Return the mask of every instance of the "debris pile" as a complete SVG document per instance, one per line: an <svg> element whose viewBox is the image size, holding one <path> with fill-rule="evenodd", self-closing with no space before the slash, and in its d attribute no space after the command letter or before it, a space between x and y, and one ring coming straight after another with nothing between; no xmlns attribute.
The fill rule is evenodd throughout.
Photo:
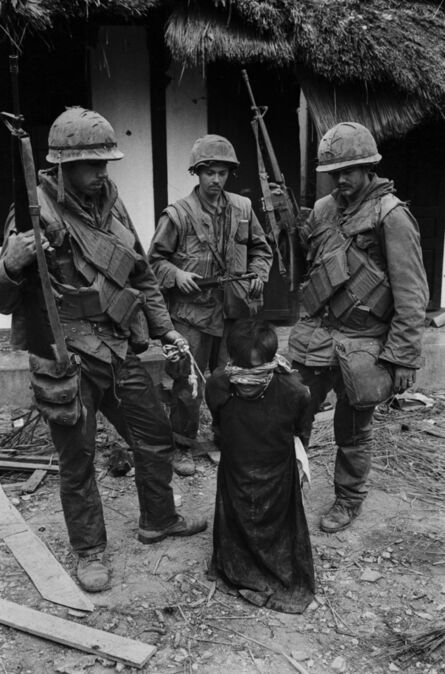
<svg viewBox="0 0 445 674"><path fill-rule="evenodd" d="M444 656L437 652L445 643L445 622L431 629L414 631L404 634L394 632L388 642L387 647L382 654L393 659L397 659L404 667L412 663L419 658L428 658L432 656L437 661L441 660Z"/></svg>

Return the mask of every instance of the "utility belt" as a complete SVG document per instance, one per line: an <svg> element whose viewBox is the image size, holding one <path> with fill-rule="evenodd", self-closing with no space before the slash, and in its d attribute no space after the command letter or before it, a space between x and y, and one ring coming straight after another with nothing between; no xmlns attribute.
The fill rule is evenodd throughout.
<svg viewBox="0 0 445 674"><path fill-rule="evenodd" d="M377 267L373 261L364 253L355 247L353 242L349 240L342 246L322 257L319 262L310 273L310 278L302 285L302 302L309 315L314 316L329 303L330 313L345 326L356 309L364 310L380 321L386 321L390 316L393 309L393 297L386 273Z"/></svg>
<svg viewBox="0 0 445 674"><path fill-rule="evenodd" d="M123 329L128 329L134 313L143 303L141 293L133 288L126 287L121 289L116 287L101 274L97 274L96 279L91 286L78 288L53 281L55 288L60 295L58 306L61 320L72 320L95 317L105 314L113 321Z"/></svg>

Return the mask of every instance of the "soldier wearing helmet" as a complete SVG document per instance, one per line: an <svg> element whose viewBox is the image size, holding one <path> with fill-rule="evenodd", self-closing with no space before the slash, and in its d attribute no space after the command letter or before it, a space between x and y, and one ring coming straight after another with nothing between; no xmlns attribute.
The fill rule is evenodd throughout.
<svg viewBox="0 0 445 674"><path fill-rule="evenodd" d="M39 173L39 197L43 245L52 247L48 264L67 346L80 363L80 390L83 413L69 425L62 424L61 404L57 405L59 413L55 422L50 402L55 396L51 389L58 385L49 379L46 384L46 413L52 437L59 455L61 500L71 544L78 555L77 577L86 591L100 591L109 588L110 572L105 560L106 534L101 502L96 483L94 466L96 413L101 410L131 447L133 451L140 512L138 540L144 543L153 543L171 535L191 535L207 527L204 519L185 519L176 513L171 485L174 442L170 424L157 397L150 377L135 354L142 348L134 339L134 326L144 322L152 338L184 346L186 341L174 328L154 274L146 260L135 230L115 185L107 176L107 162L121 159L114 132L109 122L96 112L77 107L68 109L56 119L50 130L47 160L55 166ZM7 239L0 258L0 311L13 314L12 330L17 348L30 350L31 362L43 368L53 359L38 271L35 262L35 245L32 232L16 232L13 211L7 221ZM19 333L14 330L24 322L26 328Z"/></svg>
<svg viewBox="0 0 445 674"><path fill-rule="evenodd" d="M248 198L224 190L230 173L238 167L239 163L233 145L223 136L210 134L197 139L192 148L188 171L197 176L199 182L190 195L168 206L162 214L149 251L149 258L162 289L167 294L170 313L175 327L188 341L192 354L203 373L209 364L211 370L219 364L225 364L228 360L225 339L229 324L234 319L255 314L262 304L263 283L267 281L272 259L272 253ZM189 371L179 367L179 371L171 372L174 379L170 417L178 449L173 467L180 474L187 475L194 474L195 468L190 450L198 430L200 405L202 400L202 386L200 382L197 396L193 397L188 380ZM248 272L257 273L257 279L227 284L222 288L200 289L196 281L202 278L241 274Z"/></svg>
<svg viewBox="0 0 445 674"><path fill-rule="evenodd" d="M319 523L323 532L332 533L346 529L359 513L367 492L367 479L371 464L372 433L371 428L375 406L394 393L402 392L414 384L417 370L421 364L421 339L428 296L428 289L423 264L418 225L406 205L395 196L393 182L376 175L375 168L381 158L374 138L367 128L355 122L344 122L332 127L322 138L319 146L317 171L330 173L335 186L334 192L316 202L301 237L307 250L308 276L302 287L302 312L289 337L290 354L302 382L310 388L312 401L312 416L319 411L329 391L333 389L337 395L334 423L337 451L334 476L335 502Z"/></svg>

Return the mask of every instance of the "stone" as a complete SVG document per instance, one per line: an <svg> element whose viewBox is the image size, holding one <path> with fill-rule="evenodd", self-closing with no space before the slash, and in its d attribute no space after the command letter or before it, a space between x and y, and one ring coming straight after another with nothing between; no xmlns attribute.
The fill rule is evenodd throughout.
<svg viewBox="0 0 445 674"><path fill-rule="evenodd" d="M344 672L346 669L346 663L345 659L341 656L337 656L334 660L331 665L331 668L335 671L340 672Z"/></svg>

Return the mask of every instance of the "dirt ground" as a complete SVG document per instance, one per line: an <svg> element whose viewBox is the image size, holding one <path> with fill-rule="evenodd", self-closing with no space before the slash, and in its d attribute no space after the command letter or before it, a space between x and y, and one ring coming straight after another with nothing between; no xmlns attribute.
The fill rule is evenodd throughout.
<svg viewBox="0 0 445 674"><path fill-rule="evenodd" d="M405 664L391 655L388 643L395 632L425 631L445 624L445 585L444 512L437 496L440 490L433 468L430 477L417 472L411 454L403 464L403 436L426 452L443 450L444 439L427 435L422 429L426 419L445 424L445 397L438 396L432 408L404 412L385 407L376 416L376 466L371 475L371 489L362 514L348 530L335 535L325 535L318 527L320 515L331 505L333 461L332 412L323 412L317 420L310 457L313 484L304 491L316 567L317 598L303 615L288 615L254 607L234 596L220 593L205 576L212 546L212 520L217 466L206 456L197 457L197 474L190 478L174 477L174 492L181 497L180 513L205 515L210 523L207 531L189 539L168 539L147 547L136 541L138 510L133 476L114 478L107 473L107 449L114 438L110 429L103 425L98 435L97 472L109 537L108 555L113 571L111 590L92 596L97 610L85 616L69 614L67 609L44 601L4 543L0 543L0 597L78 622L154 644L158 649L142 671L127 667L0 626L0 674L104 673L116 671L167 674L199 672L210 674L284 674L288 672L374 674L400 671L434 674L445 671L443 649L430 656L421 655ZM19 492L6 491L32 528L38 534L70 574L74 575L75 561L69 547L59 499L57 476L49 476L34 494L21 496ZM3 485L27 477L23 475L4 473L0 476ZM201 437L208 437L209 415L204 413ZM10 410L2 410L3 433L10 423ZM393 449L397 443L399 451L395 462Z"/></svg>

